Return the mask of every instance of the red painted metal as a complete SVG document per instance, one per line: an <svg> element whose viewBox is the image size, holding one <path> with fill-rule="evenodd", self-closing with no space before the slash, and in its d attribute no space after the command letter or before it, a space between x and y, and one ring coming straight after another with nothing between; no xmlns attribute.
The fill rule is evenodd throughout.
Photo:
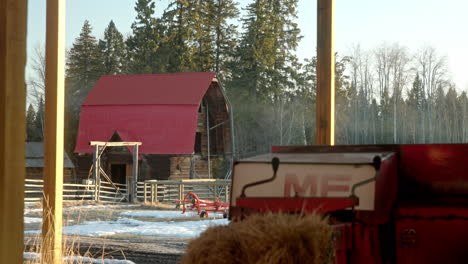
<svg viewBox="0 0 468 264"><path fill-rule="evenodd" d="M440 263L463 264L468 262L468 207L400 207L397 211L395 237L396 245L396 256L398 264L436 264Z"/></svg>
<svg viewBox="0 0 468 264"><path fill-rule="evenodd" d="M94 150L89 146L89 141L108 141L116 131L123 141L138 141L143 142L139 153L146 154L193 154L194 148L199 104L216 73L210 73L194 73L116 76L103 76L92 90L83 104L80 116L80 122L75 153L90 153Z"/></svg>
<svg viewBox="0 0 468 264"><path fill-rule="evenodd" d="M198 105L216 74L215 72L194 72L190 73L151 74L133 75L114 75L102 76L97 82L86 98L82 105L159 105L163 104L178 105Z"/></svg>
<svg viewBox="0 0 468 264"><path fill-rule="evenodd" d="M433 144L431 145L393 145L341 146L273 147L272 153L339 153L352 153L393 152L394 154L383 160L375 185L375 209L370 211L354 210L351 218L341 218L335 214L339 206L332 205L321 211L332 214L331 224L335 231L336 264L372 263L379 264L403 264L468 263L468 144ZM293 198L275 198L275 201L268 197L245 198L237 197L235 206L231 208L231 219L241 220L246 216L259 211L297 211L301 201L291 202ZM321 197L306 197L300 199L311 200L310 206L320 204ZM326 160L327 154L322 157Z"/></svg>
<svg viewBox="0 0 468 264"><path fill-rule="evenodd" d="M382 161L378 177L375 183L375 198L374 205L375 211L367 213L368 217L363 218L358 215L358 219L362 220L368 223L378 224L382 224L390 222L393 216L393 209L397 201L398 189L398 172L397 155L390 155L386 159Z"/></svg>
<svg viewBox="0 0 468 264"><path fill-rule="evenodd" d="M338 198L326 197L302 198L303 197L293 198L286 197L284 198L275 198L264 197L260 198L237 198L236 205L239 207L253 209L262 212L299 212L310 213L314 212L319 213L324 213L351 208L358 205L359 203L357 198L349 197Z"/></svg>
<svg viewBox="0 0 468 264"><path fill-rule="evenodd" d="M108 141L116 131L123 141L138 141L143 143L140 147L140 153L145 154L192 154L194 150L198 105L139 105L131 106L124 105L120 106L82 106L81 115L75 152L80 153L88 153L92 151L89 141Z"/></svg>
<svg viewBox="0 0 468 264"><path fill-rule="evenodd" d="M208 216L208 212L221 212L226 213L229 207L228 203L219 202L218 198L214 201L204 200L200 199L198 195L192 192L187 192L183 200L177 200L177 202L181 203L183 209L182 214L186 212L187 210L192 211L197 211L197 214L201 216L201 214L204 210L206 216Z"/></svg>
<svg viewBox="0 0 468 264"><path fill-rule="evenodd" d="M425 200L431 203L444 204L458 203L460 197L468 197L468 144L429 144L427 145L401 145L399 164L399 176L400 182L399 187L401 200L408 202L414 201L419 202Z"/></svg>

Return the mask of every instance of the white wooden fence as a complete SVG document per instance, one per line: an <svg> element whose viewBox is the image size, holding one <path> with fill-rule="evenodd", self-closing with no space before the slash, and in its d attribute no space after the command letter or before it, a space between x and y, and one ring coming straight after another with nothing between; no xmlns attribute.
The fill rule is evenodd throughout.
<svg viewBox="0 0 468 264"><path fill-rule="evenodd" d="M140 183L138 189L139 199L148 202L176 202L176 200L181 200L187 192L193 192L197 194L200 199L209 200L213 200L218 197L220 201L229 202L229 195L231 180L217 179L196 179L194 180L164 181L154 180L145 181L144 183ZM140 193L142 189L144 193Z"/></svg>
<svg viewBox="0 0 468 264"><path fill-rule="evenodd" d="M96 200L95 193L95 186L93 183L85 184L79 184L63 183L63 200ZM108 182L101 181L99 196L99 200L104 201L112 201L117 202L124 201L126 194L126 185L122 184L112 184ZM25 203L37 202L41 201L43 196L43 180L39 180L25 179Z"/></svg>
<svg viewBox="0 0 468 264"><path fill-rule="evenodd" d="M146 202L157 202L176 203L176 200L180 200L188 192L194 192L202 199L213 200L217 197L222 201L229 202L230 180L197 179L195 180L165 181L153 180L137 183L137 197L139 201ZM95 187L94 183L82 184L63 183L63 199L67 201L74 200L93 200L119 202L127 202L127 192L126 185L101 181L101 185L99 191L99 200L95 196ZM25 203L40 202L43 196L43 180L39 180L25 179Z"/></svg>

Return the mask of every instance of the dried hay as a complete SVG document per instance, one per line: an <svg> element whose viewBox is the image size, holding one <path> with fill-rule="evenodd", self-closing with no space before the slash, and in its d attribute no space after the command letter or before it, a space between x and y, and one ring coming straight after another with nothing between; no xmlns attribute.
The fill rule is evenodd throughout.
<svg viewBox="0 0 468 264"><path fill-rule="evenodd" d="M308 215L304 216L283 214L269 214L265 215L253 215L243 221L233 222L226 226L218 226L209 228L198 238L189 243L186 255L181 260L181 264L192 263L216 263L225 264L236 263L259 264L282 263L286 264L301 263L311 263L324 264L333 262L333 252L332 229L323 218L317 215Z"/></svg>

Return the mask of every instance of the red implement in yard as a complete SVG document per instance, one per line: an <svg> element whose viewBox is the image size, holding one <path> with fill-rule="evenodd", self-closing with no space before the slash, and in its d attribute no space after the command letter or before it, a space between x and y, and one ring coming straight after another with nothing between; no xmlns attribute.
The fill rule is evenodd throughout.
<svg viewBox="0 0 468 264"><path fill-rule="evenodd" d="M199 216L203 218L208 216L209 212L222 212L224 218L227 218L227 211L229 207L228 203L219 202L219 198L216 198L215 201L201 200L198 195L192 192L189 192L185 195L183 200L176 200L181 204L183 209L182 214L188 211L196 211Z"/></svg>
<svg viewBox="0 0 468 264"><path fill-rule="evenodd" d="M468 144L430 144L426 145L381 145L274 147L271 154L254 157L236 162L234 168L231 196L230 219L240 221L249 215L267 212L308 213L318 212L329 216L335 233L335 264L437 264L441 263L460 264L468 263Z"/></svg>

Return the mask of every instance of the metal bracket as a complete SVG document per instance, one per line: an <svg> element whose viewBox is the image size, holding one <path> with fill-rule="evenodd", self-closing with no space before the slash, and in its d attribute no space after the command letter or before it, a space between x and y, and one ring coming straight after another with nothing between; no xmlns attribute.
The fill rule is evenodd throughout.
<svg viewBox="0 0 468 264"><path fill-rule="evenodd" d="M246 185L242 188L242 192L240 197L246 197L245 194L245 190L250 187L258 185L267 183L272 181L275 180L280 162L279 158L275 157L272 160L273 175L272 177L268 179L255 182Z"/></svg>

